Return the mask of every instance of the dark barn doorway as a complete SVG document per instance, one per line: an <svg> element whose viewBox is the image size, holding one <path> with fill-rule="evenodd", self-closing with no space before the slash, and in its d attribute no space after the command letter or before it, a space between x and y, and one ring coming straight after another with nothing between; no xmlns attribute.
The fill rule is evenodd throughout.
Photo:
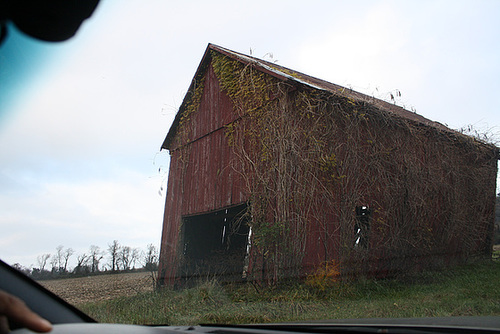
<svg viewBox="0 0 500 334"><path fill-rule="evenodd" d="M205 279L215 277L225 282L242 280L245 257L248 249L249 239L249 230L247 213L247 205L243 204L205 214L183 217L182 222L183 251L182 276L184 285L196 282L200 279Z"/></svg>

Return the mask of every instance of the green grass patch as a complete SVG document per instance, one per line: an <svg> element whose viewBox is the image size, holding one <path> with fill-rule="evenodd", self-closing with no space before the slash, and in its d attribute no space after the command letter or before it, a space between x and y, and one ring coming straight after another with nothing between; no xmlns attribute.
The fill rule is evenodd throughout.
<svg viewBox="0 0 500 334"><path fill-rule="evenodd" d="M410 278L385 280L364 279L353 282L340 282L322 290L299 283L270 288L257 288L250 283L235 285L220 285L215 280L206 282L194 288L178 291L168 289L100 302L77 305L85 312L100 322L143 324L193 325L201 323L229 323L233 324L277 322L330 319L384 317L422 317L500 315L500 261L488 261L487 262L463 266L440 272L427 272Z"/></svg>
<svg viewBox="0 0 500 334"><path fill-rule="evenodd" d="M495 245L494 247L493 245L492 259L495 261L500 261L500 245Z"/></svg>

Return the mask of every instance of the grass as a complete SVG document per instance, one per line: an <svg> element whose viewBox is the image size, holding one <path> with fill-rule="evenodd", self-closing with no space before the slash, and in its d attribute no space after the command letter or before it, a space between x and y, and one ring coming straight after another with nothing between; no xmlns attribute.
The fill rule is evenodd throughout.
<svg viewBox="0 0 500 334"><path fill-rule="evenodd" d="M194 288L178 291L167 289L149 293L143 293L128 297L123 297L103 302L77 305L85 312L100 322L147 324L192 325L202 323L256 323L351 318L390 317L422 317L500 315L500 261L488 261L480 263L458 267L451 270L423 273L410 279L376 280L359 280L355 282L338 282L325 289L313 288L304 284L290 284L286 286L258 290L250 284L220 286L215 280L206 282Z"/></svg>

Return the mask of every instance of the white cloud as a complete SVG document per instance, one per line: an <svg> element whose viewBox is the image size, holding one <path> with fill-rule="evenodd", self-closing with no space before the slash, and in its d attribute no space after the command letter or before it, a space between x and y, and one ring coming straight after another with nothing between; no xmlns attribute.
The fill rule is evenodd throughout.
<svg viewBox="0 0 500 334"><path fill-rule="evenodd" d="M387 99L390 91L398 90L402 92L402 104L407 108L415 107L418 112L431 119L446 123L455 128L468 124L489 120L490 126L499 125L500 119L495 111L500 104L495 101L484 102L488 99L476 98L497 90L500 82L492 77L500 72L499 63L493 59L500 53L498 46L500 41L497 33L498 25L492 13L497 5L487 1L473 2L463 1L452 7L448 1L432 2L424 1L404 3L384 0L362 8L355 17L344 17L332 25L329 29L306 41L300 48L299 65L305 72L377 97Z"/></svg>
<svg viewBox="0 0 500 334"><path fill-rule="evenodd" d="M299 61L303 69L308 73L380 98L389 99L389 93L397 89L401 91L411 91L422 79L421 66L411 51L409 44L411 40L411 25L390 2L382 2L377 5L367 6L360 9L356 17L344 17L333 25L330 29L307 41L300 48Z"/></svg>
<svg viewBox="0 0 500 334"><path fill-rule="evenodd" d="M394 1L306 2L255 1L246 3L231 1L213 1L167 2L160 0L141 2L124 0L119 2L102 1L97 11L72 40L52 47L54 58L27 88L14 116L1 127L0 135L0 226L5 232L0 238L0 252L2 258L28 265L35 262L37 255L53 251L60 244L84 252L92 243L104 247L114 239L134 247L143 246L148 242L159 243L164 202L158 191L167 176L159 177L157 169L168 164L168 153L156 155L208 43L212 42L228 48L262 57L269 52L283 65L329 81L384 98L387 92L398 89L403 93L402 102L427 117L456 127L470 123L500 126L500 103L495 97L500 88L499 39L497 13L500 6L496 2L478 1L415 1L402 3Z"/></svg>
<svg viewBox="0 0 500 334"><path fill-rule="evenodd" d="M18 262L19 257L16 253L21 245L31 256L32 263L40 253L52 252L58 244L73 248L79 252L85 252L90 245L98 245L102 248L115 239L126 245L145 248L148 243L158 243L161 230L164 197L158 195L160 179L156 178L148 178L134 172L128 172L112 180L98 180L83 183L67 181L63 183L51 182L30 191L0 196L0 227L7 236L0 238L0 248L5 258L11 262ZM14 243L18 247L11 247Z"/></svg>

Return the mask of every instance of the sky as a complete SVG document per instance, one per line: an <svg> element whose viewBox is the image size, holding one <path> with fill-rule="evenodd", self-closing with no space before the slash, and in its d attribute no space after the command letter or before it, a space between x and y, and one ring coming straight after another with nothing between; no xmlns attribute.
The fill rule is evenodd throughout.
<svg viewBox="0 0 500 334"><path fill-rule="evenodd" d="M87 253L92 244L105 250L114 239L122 245L144 249L151 243L159 247L170 154L160 148L208 43L276 62L280 65L389 101L391 93L400 92L397 104L455 129L471 125L495 141L500 141L500 22L497 17L500 12L500 1L491 0L339 1L275 1L271 0L229 1L102 0L92 17L85 22L74 38L62 43L45 43L26 37L11 27L8 39L0 48L0 232L0 258L8 263L36 267L38 255L52 253L60 245L74 250L73 264L77 254Z"/></svg>

